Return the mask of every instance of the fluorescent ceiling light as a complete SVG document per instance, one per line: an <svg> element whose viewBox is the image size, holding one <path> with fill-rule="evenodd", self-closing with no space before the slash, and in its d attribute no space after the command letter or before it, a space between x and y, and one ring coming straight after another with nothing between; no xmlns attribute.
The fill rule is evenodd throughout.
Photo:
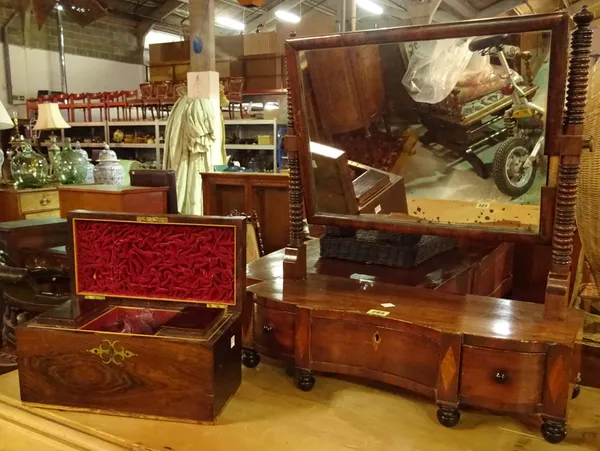
<svg viewBox="0 0 600 451"><path fill-rule="evenodd" d="M301 19L300 16L297 15L288 11L283 10L279 10L275 12L275 16L282 21L292 23L299 23Z"/></svg>
<svg viewBox="0 0 600 451"><path fill-rule="evenodd" d="M383 8L379 5L369 0L356 0L356 5L362 9L373 14L380 15L383 13Z"/></svg>
<svg viewBox="0 0 600 451"><path fill-rule="evenodd" d="M239 31L243 31L245 28L245 24L241 22L228 17L219 16L215 19L215 23L220 27L234 30Z"/></svg>

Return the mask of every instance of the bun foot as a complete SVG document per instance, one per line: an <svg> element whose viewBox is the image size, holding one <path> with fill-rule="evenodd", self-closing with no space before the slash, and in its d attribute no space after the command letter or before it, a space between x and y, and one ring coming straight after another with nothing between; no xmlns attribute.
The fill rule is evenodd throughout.
<svg viewBox="0 0 600 451"><path fill-rule="evenodd" d="M580 394L581 389L579 385L576 385L573 390L571 399L576 399Z"/></svg>
<svg viewBox="0 0 600 451"><path fill-rule="evenodd" d="M254 349L246 348L242 348L242 363L245 367L250 368L255 368L260 362L260 357L258 353Z"/></svg>
<svg viewBox="0 0 600 451"><path fill-rule="evenodd" d="M295 379L297 387L302 391L306 392L311 391L315 384L315 379L312 375L310 371L304 370L297 370Z"/></svg>
<svg viewBox="0 0 600 451"><path fill-rule="evenodd" d="M459 423L460 419L460 413L458 409L446 407L444 406L440 406L437 412L437 416L439 423L446 427L450 428L455 427Z"/></svg>
<svg viewBox="0 0 600 451"><path fill-rule="evenodd" d="M552 444L557 444L562 442L566 437L566 427L565 423L557 421L551 420L545 420L541 426L541 431L542 435L546 441Z"/></svg>

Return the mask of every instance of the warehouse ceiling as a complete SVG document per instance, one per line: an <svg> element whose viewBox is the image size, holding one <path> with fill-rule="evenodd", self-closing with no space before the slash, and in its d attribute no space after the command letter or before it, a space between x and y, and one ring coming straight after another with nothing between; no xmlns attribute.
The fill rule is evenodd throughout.
<svg viewBox="0 0 600 451"><path fill-rule="evenodd" d="M446 22L503 15L517 15L550 12L570 7L574 4L568 0L442 0L433 17L433 22ZM284 8L300 15L307 21L316 14L324 14L337 18L341 0L265 0L261 7L252 9L240 6L236 0L215 0L215 15L229 17L246 23L246 32L254 31L259 27L266 29L275 25L274 10ZM154 29L179 34L185 33L189 11L189 0L99 0L112 16L136 20L144 30ZM362 29L403 25L411 23L410 3L419 3L415 0L376 0L384 9L384 13L379 16L364 14L359 10L357 16L357 29ZM217 28L217 34L232 34L232 32Z"/></svg>

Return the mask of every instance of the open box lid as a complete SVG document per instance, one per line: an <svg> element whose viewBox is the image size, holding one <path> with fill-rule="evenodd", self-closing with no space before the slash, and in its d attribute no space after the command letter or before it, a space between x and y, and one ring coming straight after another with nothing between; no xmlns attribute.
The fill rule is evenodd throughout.
<svg viewBox="0 0 600 451"><path fill-rule="evenodd" d="M231 306L235 310L241 310L246 281L245 218L174 215L147 216L135 214L92 212L76 210L69 213L68 219L71 244L70 248L72 291L80 299L122 299L164 302L175 302L181 304L208 304L221 307Z"/></svg>

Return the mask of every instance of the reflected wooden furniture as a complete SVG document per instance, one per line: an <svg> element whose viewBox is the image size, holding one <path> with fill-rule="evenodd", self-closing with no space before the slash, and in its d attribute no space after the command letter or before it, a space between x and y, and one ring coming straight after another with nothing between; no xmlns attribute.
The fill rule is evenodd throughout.
<svg viewBox="0 0 600 451"><path fill-rule="evenodd" d="M312 140L330 142L332 136L357 130L367 130L372 122L383 117L385 113L385 98L379 50L376 46L358 46L352 47L329 49L322 51L308 51L303 54L306 64L303 69L308 67L310 75L303 75L308 101L306 105L309 111L318 111L321 122L315 129L316 135Z"/></svg>
<svg viewBox="0 0 600 451"><path fill-rule="evenodd" d="M583 331L583 312L569 307L571 257L573 245L577 176L581 148L588 145L582 136L592 31L589 25L595 16L584 7L574 18L576 26L572 34L568 81L567 76L568 14L558 13L429 26L414 26L286 41L289 84L288 134L284 142L290 163L290 244L282 253L280 278L265 280L248 288L254 307L253 331L254 345L284 356L294 366L297 388L308 392L315 385L314 371L345 374L392 384L433 398L438 406L437 419L447 428L459 424L461 404L513 414L541 414L541 433L550 444L565 440L567 405L579 370L579 350L577 343ZM385 220L369 215L332 215L317 209L306 115L302 108L303 88L299 79L303 52L313 49L352 47L365 43L374 44L510 33L551 30L551 87L548 98L546 153L554 160L556 182L542 190L540 231L530 232L478 225L442 224L431 221ZM360 269L350 278L310 272L308 247L302 236L303 210L309 223L343 227L366 227L385 232L453 236L466 240L484 239L541 245L551 249L551 266L547 276L544 305L499 298L495 295L451 294L419 287L400 286L360 275ZM251 366L258 362L250 350L246 359ZM562 114L566 83L568 87L566 113Z"/></svg>
<svg viewBox="0 0 600 451"><path fill-rule="evenodd" d="M24 249L39 251L49 248L66 245L68 241L68 233L66 220L57 217L53 218L33 219L0 223L0 249L6 252L16 266L24 267L26 263L26 258L24 254Z"/></svg>
<svg viewBox="0 0 600 451"><path fill-rule="evenodd" d="M348 160L345 152L334 148L316 143L311 143L311 153L315 186L316 202L320 211L337 214L368 214L407 213L406 195L403 178L377 169Z"/></svg>
<svg viewBox="0 0 600 451"><path fill-rule="evenodd" d="M157 187L142 187L107 185L72 185L59 187L60 209L60 216L65 218L70 210L88 210L110 212L125 212L149 214L161 214L167 212L167 197L169 188L165 186Z"/></svg>
<svg viewBox="0 0 600 451"><path fill-rule="evenodd" d="M287 174L237 173L215 172L202 174L203 194L203 211L205 215L216 215L225 216L236 210L250 214L255 211L260 223L263 240L264 252L269 253L284 247L289 243L289 218L286 212L289 204L288 199L288 186L289 180Z"/></svg>
<svg viewBox="0 0 600 451"><path fill-rule="evenodd" d="M0 189L0 222L51 217L58 217L60 214L60 210L58 190L55 186L50 188L28 189L23 189L17 190L8 188L6 189Z"/></svg>

